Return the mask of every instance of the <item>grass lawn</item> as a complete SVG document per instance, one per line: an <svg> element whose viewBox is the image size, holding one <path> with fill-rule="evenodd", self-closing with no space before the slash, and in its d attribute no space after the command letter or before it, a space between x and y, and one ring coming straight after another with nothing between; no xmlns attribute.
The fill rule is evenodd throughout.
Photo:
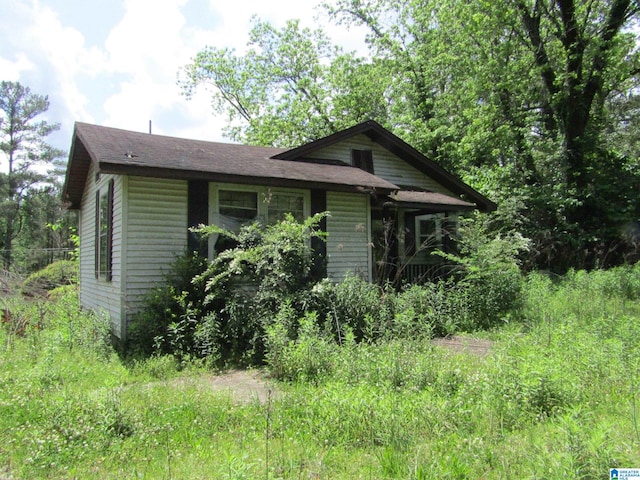
<svg viewBox="0 0 640 480"><path fill-rule="evenodd" d="M528 279L529 298L519 321L482 335L493 342L485 356L466 349L455 350L425 339L391 340L374 344L347 342L339 347L324 340L301 342L293 352L300 375L294 383L276 383L271 394L239 397L226 389L213 388L212 372L196 362L179 365L171 356L155 357L137 362L124 362L108 347L106 319L79 311L73 293L40 303L6 299L4 305L13 317L0 327L0 478L300 479L565 478L607 478L611 467L640 467L640 381L640 301L609 294L593 280L572 279L559 288L538 275Z"/></svg>

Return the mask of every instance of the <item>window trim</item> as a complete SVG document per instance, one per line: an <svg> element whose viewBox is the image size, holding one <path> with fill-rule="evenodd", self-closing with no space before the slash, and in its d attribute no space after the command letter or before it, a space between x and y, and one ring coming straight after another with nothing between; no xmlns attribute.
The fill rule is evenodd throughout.
<svg viewBox="0 0 640 480"><path fill-rule="evenodd" d="M260 186L243 184L227 183L218 183L210 182L209 207L209 224L216 224L217 218L220 214L219 193L222 190L254 192L258 195L258 211L256 221L267 225L268 217L268 203L266 200L272 195L278 194L291 195L300 195L303 199L303 217L305 220L311 216L311 195L310 190L293 188ZM209 258L215 258L215 245L217 241L217 235L210 236L209 249Z"/></svg>
<svg viewBox="0 0 640 480"><path fill-rule="evenodd" d="M425 215L420 215L415 217L415 241L417 250L423 250L430 251L442 247L443 243L443 226L444 214L427 214ZM426 221L435 223L434 234L434 242L427 242L427 238L422 239L421 228L421 222L426 222Z"/></svg>
<svg viewBox="0 0 640 480"><path fill-rule="evenodd" d="M95 278L111 282L113 274L113 226L114 194L114 179L110 179L106 187L96 189L95 220ZM103 219L103 207L105 208ZM103 230L103 225L106 221L106 224Z"/></svg>

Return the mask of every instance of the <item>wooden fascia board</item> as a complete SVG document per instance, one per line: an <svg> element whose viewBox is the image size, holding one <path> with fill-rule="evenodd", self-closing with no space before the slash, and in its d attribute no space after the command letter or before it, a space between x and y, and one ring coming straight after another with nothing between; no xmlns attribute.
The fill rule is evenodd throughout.
<svg viewBox="0 0 640 480"><path fill-rule="evenodd" d="M65 177L65 181L62 192L62 198L63 202L68 202L67 208L71 210L76 210L80 209L80 204L86 183L88 173L90 169L90 165L93 160L84 142L76 135L76 130L74 133Z"/></svg>

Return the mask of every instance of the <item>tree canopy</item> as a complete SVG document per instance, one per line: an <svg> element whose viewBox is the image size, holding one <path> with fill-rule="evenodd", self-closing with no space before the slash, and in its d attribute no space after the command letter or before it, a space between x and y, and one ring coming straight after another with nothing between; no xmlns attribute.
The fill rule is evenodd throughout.
<svg viewBox="0 0 640 480"><path fill-rule="evenodd" d="M0 86L0 150L5 160L0 162L3 170L0 174L0 209L2 213L0 224L2 260L4 268L11 269L14 262L14 241L22 234L26 235L29 247L35 248L47 223L55 223L62 214L61 203L55 191L55 179L49 175L53 162L64 153L46 143L46 137L52 132L59 129L59 124L37 119L49 109L48 97L31 92L30 88L17 82L1 81Z"/></svg>
<svg viewBox="0 0 640 480"><path fill-rule="evenodd" d="M204 82L214 87L215 108L230 113L232 139L254 143L293 146L368 118L376 119L446 168L451 169L502 206L492 219L494 230L519 230L534 240L527 264L563 272L566 268L603 266L638 257L638 238L623 234L637 228L640 215L640 173L638 145L640 66L636 32L640 3L630 0L507 0L498 3L485 0L339 0L324 7L332 19L348 28L357 24L368 29L369 58L361 58L334 47L322 32L302 29L294 21L281 30L256 20L246 55L206 47L183 72L183 84L188 94Z"/></svg>
<svg viewBox="0 0 640 480"><path fill-rule="evenodd" d="M231 139L249 144L280 146L298 145L337 131L370 118L383 119L386 113L385 81L363 80L375 76L370 63L333 45L328 37L319 29L301 28L298 21L290 20L283 29L278 30L268 23L254 19L246 54L237 56L233 50L208 46L198 53L192 63L181 69L179 82L186 96L190 97L196 88L203 86L211 90L214 112L227 114L230 123L226 133Z"/></svg>

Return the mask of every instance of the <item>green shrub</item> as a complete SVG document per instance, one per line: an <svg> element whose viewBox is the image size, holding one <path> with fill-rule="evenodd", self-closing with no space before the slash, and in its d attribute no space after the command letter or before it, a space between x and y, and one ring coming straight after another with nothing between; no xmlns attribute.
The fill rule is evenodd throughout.
<svg viewBox="0 0 640 480"><path fill-rule="evenodd" d="M125 349L129 356L148 356L152 354L175 354L179 357L187 357L195 352L193 336L199 319L207 313L203 310L204 284L191 281L206 269L206 260L196 254L186 253L176 259L161 285L151 290L146 296L143 309L132 317L128 327L127 343Z"/></svg>
<svg viewBox="0 0 640 480"><path fill-rule="evenodd" d="M23 283L22 288L22 293L30 296L39 295L43 295L56 288L67 285L77 284L79 272L79 265L77 261L67 260L61 260L50 264L44 268L28 276Z"/></svg>
<svg viewBox="0 0 640 480"><path fill-rule="evenodd" d="M297 338L291 339L290 335L292 310L289 305L284 305L274 322L266 328L266 360L274 377L280 380L317 383L322 379L328 377L332 370L332 354L336 347L332 340L321 335L316 312L309 313L299 320L297 331Z"/></svg>
<svg viewBox="0 0 640 480"><path fill-rule="evenodd" d="M466 219L460 229L460 256L438 252L441 256L459 265L455 278L457 286L451 293L460 296L459 303L466 305L467 311L462 327L465 330L488 329L500 324L511 316L519 314L524 302L523 279L519 266L519 254L529 248L529 241L517 232L511 231L505 234L490 235L487 226L476 218Z"/></svg>
<svg viewBox="0 0 640 480"><path fill-rule="evenodd" d="M453 284L445 282L440 282L411 286L398 294L395 305L396 309L393 329L394 337L405 338L412 338L428 336L445 336L453 334L457 329L458 324L465 314L465 305L459 302L461 296L456 292Z"/></svg>
<svg viewBox="0 0 640 480"><path fill-rule="evenodd" d="M289 300L300 316L304 310L314 278L314 253L310 246L311 237L324 237L317 227L320 221L327 214L318 214L301 223L296 222L290 214L282 221L263 227L256 223L243 226L237 234L214 226L204 227L198 230L204 237L214 234L228 237L235 246L219 253L211 263L202 258L188 254L178 258L162 285L152 291L147 297L144 310L135 315L129 327L128 352L136 354L171 354L182 360L207 357L211 361L217 360L238 365L263 363L264 357L264 327L273 321L281 305Z"/></svg>
<svg viewBox="0 0 640 480"><path fill-rule="evenodd" d="M326 320L327 326L340 344L347 331L352 332L357 341L365 340L371 342L386 335L393 318L395 293L391 291L386 291L379 286L353 275L348 275L343 281L336 283L326 280L317 284L313 289L314 297L312 308L318 311Z"/></svg>
<svg viewBox="0 0 640 480"><path fill-rule="evenodd" d="M310 291L317 280L314 268L316 258L310 242L314 238L324 239L325 234L318 229L320 221L329 213L320 213L298 223L289 213L280 221L264 227L257 223L241 227L238 233L228 231L214 225L198 229L205 236L215 234L225 236L237 245L218 253L215 259L197 279L205 285L206 294L204 302L210 310L218 312L215 327L212 331L218 343L218 352L223 359L238 364L258 364L264 362L265 348L265 327L275 320L281 305L288 303L295 311L297 316L303 316L309 300ZM212 310L210 305L218 305Z"/></svg>

